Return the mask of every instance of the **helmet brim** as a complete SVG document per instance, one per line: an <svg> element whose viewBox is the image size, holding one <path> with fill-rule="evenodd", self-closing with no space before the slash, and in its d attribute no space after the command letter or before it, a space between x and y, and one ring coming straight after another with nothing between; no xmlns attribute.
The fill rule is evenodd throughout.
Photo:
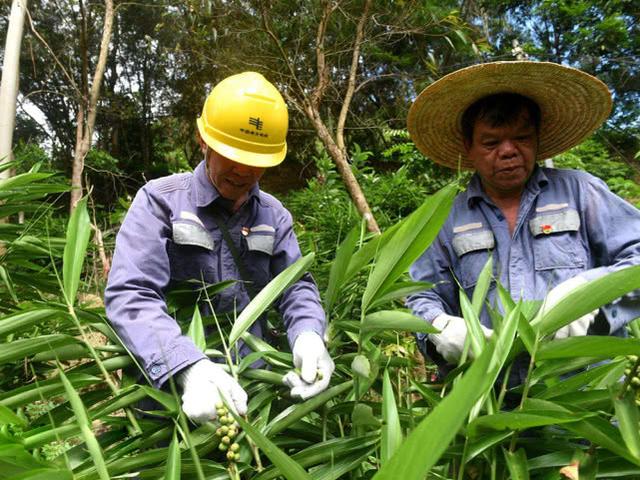
<svg viewBox="0 0 640 480"><path fill-rule="evenodd" d="M252 152L233 147L217 140L206 132L202 119L200 116L197 120L197 124L200 135L203 140L208 146L219 154L232 161L253 167L266 168L277 166L283 161L286 156L287 150L286 142L279 151L272 153L260 153Z"/></svg>

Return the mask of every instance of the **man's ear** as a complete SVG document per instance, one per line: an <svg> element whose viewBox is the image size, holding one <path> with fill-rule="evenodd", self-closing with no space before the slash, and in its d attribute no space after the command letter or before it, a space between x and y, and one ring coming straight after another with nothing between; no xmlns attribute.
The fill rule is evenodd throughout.
<svg viewBox="0 0 640 480"><path fill-rule="evenodd" d="M201 152L204 156L205 153L206 155L207 145L202 138L198 129L196 129L196 139L200 147L201 151Z"/></svg>

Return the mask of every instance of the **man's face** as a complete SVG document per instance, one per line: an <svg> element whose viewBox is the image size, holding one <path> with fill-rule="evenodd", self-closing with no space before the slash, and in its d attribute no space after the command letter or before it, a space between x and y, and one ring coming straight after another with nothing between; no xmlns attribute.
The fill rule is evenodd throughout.
<svg viewBox="0 0 640 480"><path fill-rule="evenodd" d="M481 179L486 192L489 196L496 195L502 197L519 197L525 185L535 166L538 142L536 130L529 118L528 112L523 111L513 123L495 127L480 119L475 121L471 145L466 145L468 159L472 162Z"/></svg>
<svg viewBox="0 0 640 480"><path fill-rule="evenodd" d="M208 148L207 164L210 178L213 183L222 197L236 202L243 201L246 197L249 191L259 180L263 174L265 169L242 164L231 160Z"/></svg>

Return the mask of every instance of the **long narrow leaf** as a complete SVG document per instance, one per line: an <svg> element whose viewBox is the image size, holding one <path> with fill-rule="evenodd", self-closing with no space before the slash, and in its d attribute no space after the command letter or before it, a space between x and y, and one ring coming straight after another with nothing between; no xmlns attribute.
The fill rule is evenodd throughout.
<svg viewBox="0 0 640 480"><path fill-rule="evenodd" d="M640 289L640 265L626 268L619 270L587 283L577 288L568 295L565 300L560 302L546 312L541 311L532 321L532 326L543 335L551 333L599 307L608 303L635 289Z"/></svg>
<svg viewBox="0 0 640 480"><path fill-rule="evenodd" d="M425 320L415 316L405 311L399 310L396 311L390 310L376 312L366 315L362 323L362 332L382 330L392 330L429 333L438 333L439 331Z"/></svg>
<svg viewBox="0 0 640 480"><path fill-rule="evenodd" d="M27 422L22 418L15 414L12 410L7 407L0 405L0 425L13 424L22 426L26 426Z"/></svg>
<svg viewBox="0 0 640 480"><path fill-rule="evenodd" d="M312 480L309 475L299 464L289 457L256 428L241 417L233 413L234 417L241 427L279 470L283 476L289 480Z"/></svg>
<svg viewBox="0 0 640 480"><path fill-rule="evenodd" d="M383 417L384 422L382 427L381 438L381 464L384 465L396 453L402 442L402 432L394 394L389 375L388 370L385 370L383 380L383 401L382 405Z"/></svg>
<svg viewBox="0 0 640 480"><path fill-rule="evenodd" d="M613 402L616 414L619 424L620 432L628 449L636 458L640 459L640 415L637 407L635 403L635 393L627 392L624 396L620 397L614 394L613 398Z"/></svg>
<svg viewBox="0 0 640 480"><path fill-rule="evenodd" d="M310 253L297 261L288 267L268 283L253 299L244 309L235 321L229 336L229 348L232 348L245 331L247 331L251 326L260 316L287 288L301 277L308 269L314 258L314 254Z"/></svg>
<svg viewBox="0 0 640 480"><path fill-rule="evenodd" d="M487 261L479 274L477 282L473 292L472 301L472 306L476 316L480 317L483 305L490 287L493 273L493 258L490 254Z"/></svg>
<svg viewBox="0 0 640 480"><path fill-rule="evenodd" d="M490 344L464 375L446 398L441 401L432 411L412 432L406 439L396 453L376 474L373 478L377 480L393 480L397 479L410 480L423 480L430 469L434 466L466 420L467 415L476 402L492 384L491 380L487 373L493 352L493 345Z"/></svg>
<svg viewBox="0 0 640 480"><path fill-rule="evenodd" d="M206 349L206 343L205 332L202 319L198 305L196 304L194 308L193 316L188 329L187 336L191 338L198 349L204 352Z"/></svg>
<svg viewBox="0 0 640 480"><path fill-rule="evenodd" d="M337 297L343 286L345 279L345 275L349 266L349 262L353 255L354 248L359 237L360 229L359 225L351 230L336 251L336 257L332 263L329 277L328 286L324 298L326 311L330 312Z"/></svg>
<svg viewBox="0 0 640 480"><path fill-rule="evenodd" d="M93 460L95 466L101 480L109 480L110 478L106 465L102 450L94 434L91 429L91 423L84 406L78 394L66 376L59 364L59 375L65 389L67 397L75 414L77 425L78 423L82 435Z"/></svg>
<svg viewBox="0 0 640 480"><path fill-rule="evenodd" d="M450 184L433 195L409 217L405 219L393 237L393 241L389 242L381 249L375 266L371 274L362 298L362 310L366 312L373 301L396 281L399 276L422 254L435 238L447 217L456 193L456 187Z"/></svg>
<svg viewBox="0 0 640 480"><path fill-rule="evenodd" d="M526 454L524 449L520 449L514 452L503 450L504 455L509 472L511 480L529 480L529 471Z"/></svg>
<svg viewBox="0 0 640 480"><path fill-rule="evenodd" d="M66 243L63 256L63 288L66 300L69 305L73 306L80 283L80 277L85 259L86 251L91 231L90 220L86 207L87 201L86 196L77 203L68 223L66 235Z"/></svg>
<svg viewBox="0 0 640 480"><path fill-rule="evenodd" d="M542 360L577 357L604 358L611 358L620 355L632 355L640 352L640 339L599 336L586 336L584 337L572 337L547 343L541 346L537 356L537 360Z"/></svg>
<svg viewBox="0 0 640 480"><path fill-rule="evenodd" d="M284 430L301 419L309 413L317 409L331 399L350 389L353 385L353 381L351 380L332 387L302 403L290 407L274 418L264 431L265 435L272 437Z"/></svg>
<svg viewBox="0 0 640 480"><path fill-rule="evenodd" d="M31 327L33 325L38 324L52 317L61 317L65 315L64 312L50 308L41 308L32 310L22 311L9 315L4 316L0 320L0 337L12 333Z"/></svg>
<svg viewBox="0 0 640 480"><path fill-rule="evenodd" d="M173 437L169 449L165 475L163 480L180 480L181 476L181 459L179 443L176 434L176 430L174 430Z"/></svg>

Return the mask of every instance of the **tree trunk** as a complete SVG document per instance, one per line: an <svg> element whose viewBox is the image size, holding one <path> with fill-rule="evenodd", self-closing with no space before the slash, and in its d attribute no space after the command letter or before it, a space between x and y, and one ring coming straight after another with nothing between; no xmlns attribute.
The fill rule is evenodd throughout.
<svg viewBox="0 0 640 480"><path fill-rule="evenodd" d="M306 111L307 115L311 121L318 135L334 162L341 176L347 190L357 210L363 217L367 224L367 229L372 233L381 234L380 229L372 213L367 200L355 176L352 171L346 155L345 151L338 146L331 135L328 129L322 120L318 112L309 106Z"/></svg>
<svg viewBox="0 0 640 480"><path fill-rule="evenodd" d="M2 74L2 82L0 88L0 164L13 160L12 144L15 125L16 107L19 83L19 60L25 13L27 6L27 0L13 0L10 17L4 53L4 60ZM10 177L9 169L0 173L0 179Z"/></svg>
<svg viewBox="0 0 640 480"><path fill-rule="evenodd" d="M84 166L84 160L91 146L92 138L95 122L100 88L106 64L114 17L114 9L113 0L105 0L106 10L105 8L104 26L98 62L95 70L89 98L79 98L78 123L78 132L72 167L72 184L70 208L72 211L82 196L82 177Z"/></svg>

